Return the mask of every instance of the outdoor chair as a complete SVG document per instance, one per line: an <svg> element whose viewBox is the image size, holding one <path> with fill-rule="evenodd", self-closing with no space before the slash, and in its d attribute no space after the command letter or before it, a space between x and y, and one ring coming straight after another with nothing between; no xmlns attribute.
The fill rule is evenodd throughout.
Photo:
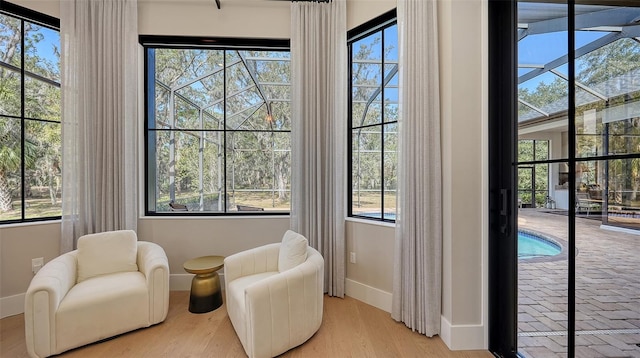
<svg viewBox="0 0 640 358"><path fill-rule="evenodd" d="M586 211L587 216L589 216L592 210L601 210L601 200L596 200L592 199L588 193L576 193L576 212Z"/></svg>
<svg viewBox="0 0 640 358"><path fill-rule="evenodd" d="M243 205L236 205L238 211L264 211L264 208L251 206Z"/></svg>
<svg viewBox="0 0 640 358"><path fill-rule="evenodd" d="M170 209L172 211L188 211L188 207L187 206L183 204L179 204L172 201L172 202L169 203Z"/></svg>

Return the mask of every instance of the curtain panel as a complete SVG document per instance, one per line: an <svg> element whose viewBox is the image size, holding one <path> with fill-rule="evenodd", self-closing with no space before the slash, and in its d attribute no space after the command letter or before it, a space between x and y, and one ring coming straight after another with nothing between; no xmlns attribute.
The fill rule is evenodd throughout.
<svg viewBox="0 0 640 358"><path fill-rule="evenodd" d="M306 2L291 2L292 127L292 193L291 228L307 237L311 245L321 253L325 260L325 291L332 296L344 297L345 280L345 209L346 154L345 150L347 107L347 60L346 29L346 0L334 0L328 3Z"/></svg>
<svg viewBox="0 0 640 358"><path fill-rule="evenodd" d="M137 120L137 0L61 0L61 22L62 114L63 191L62 196L62 233L61 252L73 250L77 238L85 234L121 229L137 229L137 152L136 148Z"/></svg>
<svg viewBox="0 0 640 358"><path fill-rule="evenodd" d="M442 278L442 175L440 130L437 10L435 0L399 0L397 9L399 38L399 96L400 100L398 194L392 311L392 316L395 320L404 322L411 329L427 336L432 336L440 333Z"/></svg>

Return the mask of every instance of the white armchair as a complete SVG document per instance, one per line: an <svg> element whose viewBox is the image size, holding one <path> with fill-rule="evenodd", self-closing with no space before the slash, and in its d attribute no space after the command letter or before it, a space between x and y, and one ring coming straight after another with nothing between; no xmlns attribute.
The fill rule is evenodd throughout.
<svg viewBox="0 0 640 358"><path fill-rule="evenodd" d="M169 300L169 270L167 257L163 249L155 243L138 241L134 231L124 230L82 236L78 241L78 249L64 254L52 260L41 268L31 282L25 296L25 334L28 354L32 357L44 357L61 353L70 349L133 330L162 322L167 317Z"/></svg>
<svg viewBox="0 0 640 358"><path fill-rule="evenodd" d="M229 317L247 355L251 358L274 357L307 341L319 329L322 322L323 306L324 259L318 251L308 246L306 238L288 230L281 243L270 244L238 253L226 258L224 264L226 304Z"/></svg>

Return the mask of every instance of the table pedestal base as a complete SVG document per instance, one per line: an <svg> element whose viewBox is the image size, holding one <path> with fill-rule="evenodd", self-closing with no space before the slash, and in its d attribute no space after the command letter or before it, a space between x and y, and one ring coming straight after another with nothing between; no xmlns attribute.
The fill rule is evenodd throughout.
<svg viewBox="0 0 640 358"><path fill-rule="evenodd" d="M189 304L189 311L193 313L202 313L209 312L218 308L222 305L222 301L221 286L219 276L217 272L211 272L213 273L201 274L197 274L192 280Z"/></svg>

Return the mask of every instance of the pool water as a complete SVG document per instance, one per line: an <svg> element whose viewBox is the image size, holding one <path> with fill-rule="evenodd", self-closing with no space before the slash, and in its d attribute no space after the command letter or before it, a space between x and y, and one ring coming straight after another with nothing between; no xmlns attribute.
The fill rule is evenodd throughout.
<svg viewBox="0 0 640 358"><path fill-rule="evenodd" d="M530 233L519 231L518 234L518 258L521 259L531 258L545 256L553 256L561 253L562 249L560 245L554 242Z"/></svg>
<svg viewBox="0 0 640 358"><path fill-rule="evenodd" d="M368 212L354 213L354 215L372 218L379 219L381 218L381 214L378 210L378 212ZM384 219L389 220L396 220L396 213L394 212L385 212L384 215Z"/></svg>

